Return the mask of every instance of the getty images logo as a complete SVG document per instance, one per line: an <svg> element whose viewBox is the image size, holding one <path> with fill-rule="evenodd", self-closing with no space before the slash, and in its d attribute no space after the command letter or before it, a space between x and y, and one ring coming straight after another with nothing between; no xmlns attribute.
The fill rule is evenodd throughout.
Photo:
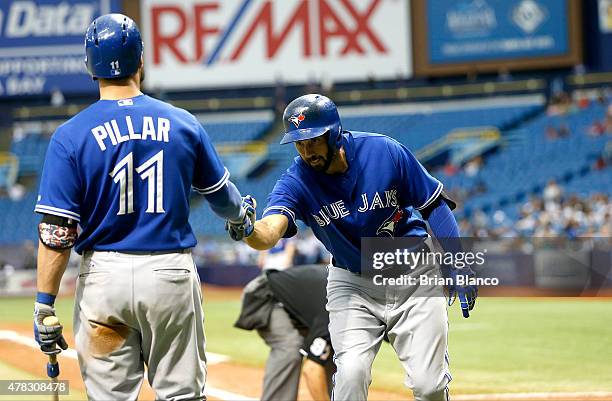
<svg viewBox="0 0 612 401"><path fill-rule="evenodd" d="M57 4L39 4L33 1L14 1L10 6L6 15L0 9L0 37L4 33L3 37L10 38L41 37L52 36L82 36L95 14L96 5L91 3L80 3L72 4L64 2Z"/></svg>

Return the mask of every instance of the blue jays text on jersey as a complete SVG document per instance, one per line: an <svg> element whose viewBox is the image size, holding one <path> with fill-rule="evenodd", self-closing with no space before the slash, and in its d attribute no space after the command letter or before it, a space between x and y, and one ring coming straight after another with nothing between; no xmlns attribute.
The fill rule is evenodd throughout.
<svg viewBox="0 0 612 401"><path fill-rule="evenodd" d="M262 215L283 214L289 218L289 226L284 236L291 237L297 232L296 220L301 220L311 227L315 235L333 255L336 264L355 272L360 272L360 242L362 237L375 237L379 236L402 237L408 236L427 237L425 222L414 214L413 209L422 210L435 201L442 191L443 185L428 173L407 148L391 138L380 134L357 132L344 132L343 145L348 163L348 170L342 174L331 175L316 171L308 166L299 156L295 158L294 163L278 181L268 199L268 205Z"/></svg>
<svg viewBox="0 0 612 401"><path fill-rule="evenodd" d="M87 250L110 251L159 251L191 248L197 243L188 221L190 192L192 187L202 194L210 194L223 187L229 178L229 173L220 160L208 136L196 118L187 112L145 95L141 95L130 99L98 101L59 127L52 137L47 152L40 185L39 198L35 208L36 212L61 216L79 221L82 231L76 244L76 251L80 253Z"/></svg>

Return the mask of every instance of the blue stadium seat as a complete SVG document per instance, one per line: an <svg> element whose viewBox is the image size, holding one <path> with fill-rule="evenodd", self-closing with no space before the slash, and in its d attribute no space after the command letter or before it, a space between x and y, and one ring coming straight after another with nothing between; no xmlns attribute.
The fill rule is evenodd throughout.
<svg viewBox="0 0 612 401"><path fill-rule="evenodd" d="M263 134L269 130L272 124L271 120L267 121L240 122L236 123L231 122L217 123L209 123L203 122L204 127L213 142L226 142L239 141L243 142L252 141L260 138Z"/></svg>
<svg viewBox="0 0 612 401"><path fill-rule="evenodd" d="M595 103L587 108L565 116L549 116L542 114L511 132L506 132L504 136L513 138L512 144L489 157L477 177L467 177L464 172L452 177L443 177L443 181L448 189L468 189L479 179L485 184L489 196L479 195L467 200L465 208L471 210L478 208L498 206L504 198L517 199L528 194L541 192L548 181L554 179L559 182L570 182L570 188L576 188L578 192L583 192L590 186L589 193L609 191L610 176L591 174L581 177L601 154L608 139L604 136L593 138L588 135L588 129L594 121L604 119L606 107ZM558 128L565 124L570 130L569 136L553 140L546 138L545 131L548 126ZM594 179L595 176L604 178Z"/></svg>
<svg viewBox="0 0 612 401"><path fill-rule="evenodd" d="M49 138L43 134L35 133L25 135L21 140L12 142L10 151L18 157L19 161L19 175L25 175L36 174L42 169L45 153L49 142Z"/></svg>

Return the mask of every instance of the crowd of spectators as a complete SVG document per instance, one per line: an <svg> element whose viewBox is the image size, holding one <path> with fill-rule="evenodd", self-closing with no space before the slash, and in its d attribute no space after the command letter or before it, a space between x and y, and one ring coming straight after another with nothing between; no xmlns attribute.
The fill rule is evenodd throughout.
<svg viewBox="0 0 612 401"><path fill-rule="evenodd" d="M460 220L460 228L463 236L470 237L560 237L571 238L594 237L612 237L612 202L608 194L597 193L587 197L580 197L574 194L565 194L562 188L552 179L544 190L541 196L534 196L524 203L518 206L519 214L517 219L511 219L501 209L489 214L477 210L469 219Z"/></svg>

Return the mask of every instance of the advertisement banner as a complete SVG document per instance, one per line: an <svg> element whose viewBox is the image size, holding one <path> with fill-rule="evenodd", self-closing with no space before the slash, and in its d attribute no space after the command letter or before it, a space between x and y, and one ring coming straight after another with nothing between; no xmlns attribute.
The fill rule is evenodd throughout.
<svg viewBox="0 0 612 401"><path fill-rule="evenodd" d="M437 0L427 2L427 18L429 61L430 65L477 61L491 61L509 59L567 55L569 51L569 13L567 0Z"/></svg>
<svg viewBox="0 0 612 401"><path fill-rule="evenodd" d="M318 80L340 81L403 77L411 76L411 66L409 1L386 0L194 0L141 0L141 14L145 40L146 82L149 89L188 89L243 85L269 85L281 80L286 83L302 83Z"/></svg>
<svg viewBox="0 0 612 401"><path fill-rule="evenodd" d="M612 0L599 0L599 24L601 33L612 33Z"/></svg>
<svg viewBox="0 0 612 401"><path fill-rule="evenodd" d="M56 89L66 93L82 93L94 91L96 87L87 73L84 63L84 34L91 21L102 14L120 11L120 0L16 0L0 2L0 97L47 94Z"/></svg>

